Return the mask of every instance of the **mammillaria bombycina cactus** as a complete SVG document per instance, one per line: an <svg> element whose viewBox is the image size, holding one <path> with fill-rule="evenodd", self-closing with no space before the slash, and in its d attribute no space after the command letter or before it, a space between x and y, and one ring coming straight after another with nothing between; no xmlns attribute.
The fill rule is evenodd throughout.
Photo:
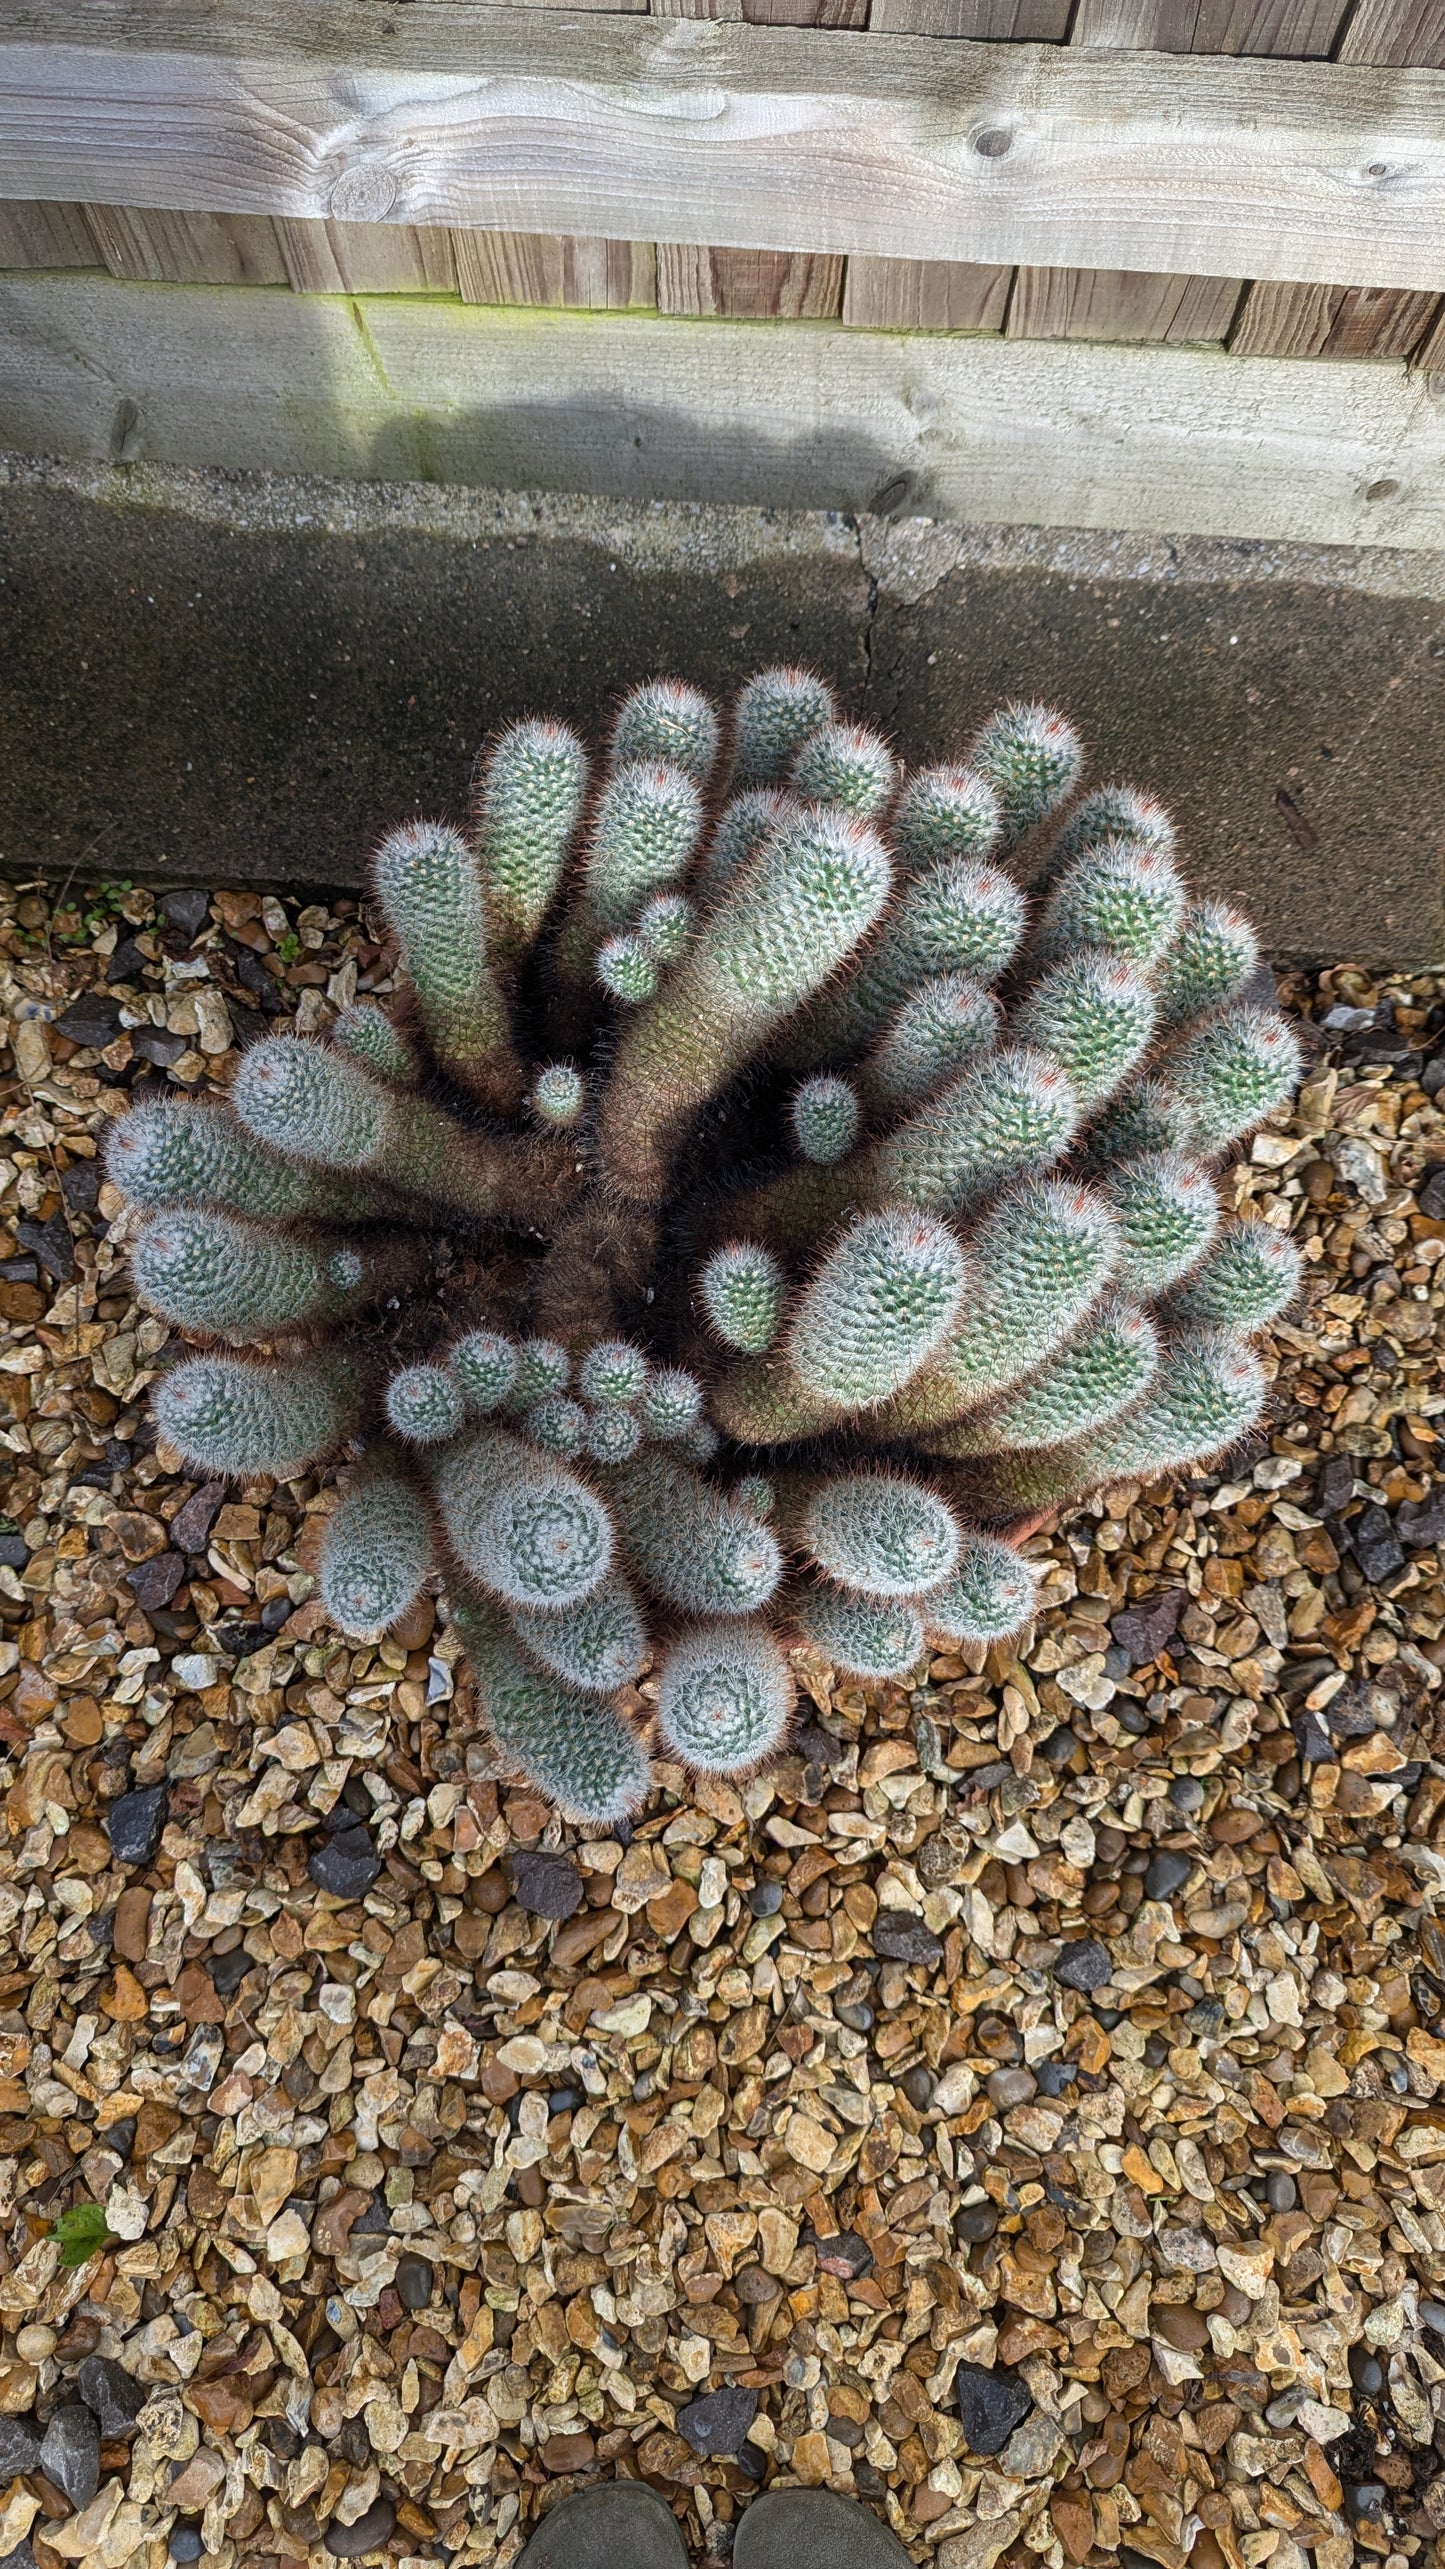
<svg viewBox="0 0 1445 2569"><path fill-rule="evenodd" d="M598 760L558 721L518 722L480 760L468 825L409 820L376 853L375 894L398 947L398 1003L355 1002L324 1038L264 1037L244 1055L229 1106L170 1098L137 1105L113 1135L110 1175L137 1209L136 1286L158 1313L202 1342L157 1387L158 1425L195 1468L294 1477L332 1454L350 1466L318 1563L321 1599L341 1628L366 1637L398 1622L439 1572L500 1754L578 1821L610 1826L644 1800L651 1768L637 1685L651 1671L659 1751L703 1773L747 1772L787 1737L797 1642L860 1677L904 1676L928 1644L992 1643L1028 1622L1036 1577L1017 1545L1032 1519L1111 1480L1169 1472L1232 1445L1259 1417L1265 1382L1248 1341L1297 1291L1296 1252L1268 1225L1224 1220L1211 1168L1291 1091L1299 1070L1291 1029L1256 998L1253 933L1223 902L1188 899L1163 807L1123 785L1076 796L1082 753L1068 722L1039 705L1002 708L948 762L910 774L806 671L764 671L722 721L694 688L666 679L632 691Z"/></svg>

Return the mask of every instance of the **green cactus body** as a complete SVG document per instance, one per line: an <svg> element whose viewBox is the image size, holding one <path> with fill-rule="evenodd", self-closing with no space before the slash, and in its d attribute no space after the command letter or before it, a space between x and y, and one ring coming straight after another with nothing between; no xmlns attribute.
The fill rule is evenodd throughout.
<svg viewBox="0 0 1445 2569"><path fill-rule="evenodd" d="M777 1752L785 1738L792 1714L796 1691L788 1664L769 1630L761 1623L733 1618L693 1627L680 1635L665 1655L658 1676L658 1743L664 1754L696 1772L727 1775L746 1773Z"/></svg>
<svg viewBox="0 0 1445 2569"><path fill-rule="evenodd" d="M417 1486L384 1449L359 1471L341 1504L327 1520L319 1561L318 1590L326 1612L342 1630L355 1637L371 1638L399 1620L419 1596L431 1563L432 1536L429 1512Z"/></svg>
<svg viewBox="0 0 1445 2569"><path fill-rule="evenodd" d="M801 1156L810 1163L827 1166L842 1160L853 1146L859 1128L859 1106L857 1094L847 1081L826 1073L808 1080L795 1093L788 1112L794 1141Z"/></svg>
<svg viewBox="0 0 1445 2569"><path fill-rule="evenodd" d="M647 1386L651 1369L641 1349L621 1339L597 1342L582 1358L578 1371L578 1386L584 1400L595 1404L627 1406L640 1400Z"/></svg>
<svg viewBox="0 0 1445 2569"><path fill-rule="evenodd" d="M482 1416L506 1404L515 1389L519 1368L519 1354L515 1342L503 1334L488 1329L468 1333L452 1345L446 1353L446 1366L461 1389L469 1410Z"/></svg>
<svg viewBox="0 0 1445 2569"><path fill-rule="evenodd" d="M950 973L925 980L902 1005L860 1067L859 1086L863 1099L874 1115L917 1105L994 1049L1003 1017L998 1001L967 974Z"/></svg>
<svg viewBox="0 0 1445 2569"><path fill-rule="evenodd" d="M1215 899L1190 902L1178 934L1163 962L1156 991L1161 1029L1170 1029L1234 1000L1252 978L1260 962L1258 940L1250 923L1230 905Z"/></svg>
<svg viewBox="0 0 1445 2569"><path fill-rule="evenodd" d="M629 931L609 939L598 949L595 959L596 979L609 996L627 1006L636 1006L653 997L661 977L658 961L639 935Z"/></svg>
<svg viewBox="0 0 1445 2569"><path fill-rule="evenodd" d="M734 787L777 784L785 777L804 741L835 719L835 703L829 686L811 672L791 667L779 667L763 671L743 688L736 706Z"/></svg>
<svg viewBox="0 0 1445 2569"><path fill-rule="evenodd" d="M697 1110L762 1048L771 1034L824 984L876 920L887 896L891 868L881 841L846 815L815 807L784 821L752 864L703 920L688 953L663 988L622 1030L612 1077L598 1117L603 1167L620 1191L643 1204L661 1201L677 1151Z"/></svg>
<svg viewBox="0 0 1445 2569"><path fill-rule="evenodd" d="M1080 1148L1081 1163L1092 1173L1106 1173L1118 1163L1160 1154L1177 1155L1186 1152L1191 1134L1188 1115L1161 1079L1151 1074L1131 1079L1108 1101L1082 1137Z"/></svg>
<svg viewBox="0 0 1445 2569"><path fill-rule="evenodd" d="M703 1408L703 1387L695 1375L681 1368L663 1367L653 1372L642 1393L639 1408L640 1421L647 1434L663 1441L670 1441L685 1436L701 1420Z"/></svg>
<svg viewBox="0 0 1445 2569"><path fill-rule="evenodd" d="M862 1184L866 1196L876 1204L900 1200L945 1211L962 1211L975 1206L1018 1173L1049 1167L1067 1148L1078 1125L1079 1109L1072 1087L1058 1063L1048 1054L1019 1047L997 1052L958 1076L868 1154Z"/></svg>
<svg viewBox="0 0 1445 2569"><path fill-rule="evenodd" d="M999 1539L973 1532L964 1542L958 1564L950 1577L920 1601L920 1611L927 1629L948 1644L987 1644L1012 1637L1031 1620L1036 1610L1038 1579L1032 1565Z"/></svg>
<svg viewBox="0 0 1445 2569"><path fill-rule="evenodd" d="M821 1481L809 1493L798 1515L798 1538L827 1576L839 1586L876 1598L916 1597L945 1579L959 1556L959 1527L949 1507L933 1490L898 1473L851 1473Z"/></svg>
<svg viewBox="0 0 1445 2569"><path fill-rule="evenodd" d="M530 1094L529 1103L534 1114L545 1126L566 1130L576 1124L585 1112L587 1094L585 1080L571 1064L555 1063L546 1066L536 1076Z"/></svg>
<svg viewBox="0 0 1445 2569"><path fill-rule="evenodd" d="M1111 784L1094 790L1080 799L1052 844L1033 886L1036 892L1049 889L1077 858L1114 841L1132 842L1171 857L1176 853L1176 831L1171 815L1155 798L1126 785Z"/></svg>
<svg viewBox="0 0 1445 2569"><path fill-rule="evenodd" d="M793 789L803 800L835 805L865 821L883 813L893 798L899 771L883 739L861 727L834 723L814 732L804 743L793 764L790 780Z"/></svg>
<svg viewBox="0 0 1445 2569"><path fill-rule="evenodd" d="M527 1412L522 1426L530 1440L547 1450L566 1457L580 1453L586 1440L589 1424L588 1412L581 1403L564 1394L554 1394L541 1399Z"/></svg>
<svg viewBox="0 0 1445 2569"><path fill-rule="evenodd" d="M480 1702L498 1748L568 1818L585 1827L604 1831L640 1809L652 1781L645 1747L621 1713L525 1657L507 1623L489 1601L463 1594L456 1599L456 1621L477 1678Z"/></svg>
<svg viewBox="0 0 1445 2569"><path fill-rule="evenodd" d="M734 1242L719 1248L708 1260L698 1280L699 1294L714 1334L728 1347L750 1355L764 1353L773 1343L780 1327L784 1295L783 1271L769 1249L752 1242Z"/></svg>
<svg viewBox="0 0 1445 2569"><path fill-rule="evenodd" d="M179 1206L150 1218L136 1242L132 1260L137 1292L146 1305L178 1326L239 1342L270 1338L289 1328L343 1318L414 1284L426 1265L426 1242L393 1238L357 1246L341 1234L283 1232L205 1209Z"/></svg>
<svg viewBox="0 0 1445 2569"><path fill-rule="evenodd" d="M402 1087L413 1086L419 1075L419 1061L415 1048L382 1008L366 1000L344 1009L331 1028L331 1041L353 1056L376 1077Z"/></svg>
<svg viewBox="0 0 1445 2569"><path fill-rule="evenodd" d="M651 897L677 883L690 865L702 826L703 806L697 785L678 767L639 763L618 770L605 785L594 820L580 894L559 936L555 961L563 980L583 983L591 974L598 942L630 932L640 909Z"/></svg>
<svg viewBox="0 0 1445 2569"><path fill-rule="evenodd" d="M1075 955L1082 948L1095 948L1145 972L1158 965L1178 932L1185 906L1184 889L1172 857L1160 847L1120 840L1106 840L1076 857L1057 879L1032 946L1031 961L1041 964Z"/></svg>
<svg viewBox="0 0 1445 2569"><path fill-rule="evenodd" d="M719 1493L684 1465L648 1449L610 1478L609 1491L630 1558L647 1585L667 1604L689 1614L712 1617L748 1614L764 1604L777 1586L782 1563L776 1539L745 1507Z"/></svg>
<svg viewBox="0 0 1445 2569"><path fill-rule="evenodd" d="M1301 1061L1298 1039L1280 1016L1242 1006L1206 1019L1170 1052L1163 1065L1164 1082L1186 1118L1193 1145L1210 1156L1221 1152L1250 1131L1291 1094L1300 1077Z"/></svg>
<svg viewBox="0 0 1445 2569"><path fill-rule="evenodd" d="M586 1597L552 1610L518 1609L512 1614L515 1631L527 1650L555 1675L588 1693L606 1695L636 1680L646 1660L648 1647L647 1629L635 1597L624 1579L614 1572Z"/></svg>
<svg viewBox="0 0 1445 2569"><path fill-rule="evenodd" d="M790 1599L793 1615L804 1640L840 1669L862 1678L882 1679L903 1677L916 1664L926 1644L922 1614L915 1603L903 1599L878 1600L819 1581L797 1591Z"/></svg>
<svg viewBox="0 0 1445 2569"><path fill-rule="evenodd" d="M871 1422L875 1434L912 1436L952 1422L1029 1375L1070 1338L1109 1281L1118 1255L1118 1232L1107 1205L1091 1191L1070 1184L1038 1182L1023 1186L992 1209L969 1242L970 1289L955 1327L934 1358Z"/></svg>
<svg viewBox="0 0 1445 2569"><path fill-rule="evenodd" d="M667 966L677 962L685 950L695 923L695 912L692 902L682 895L661 895L648 902L639 915L635 932L642 946L658 965Z"/></svg>
<svg viewBox="0 0 1445 2569"><path fill-rule="evenodd" d="M1232 1222L1223 1231L1209 1253L1169 1299L1168 1311L1171 1322L1244 1330L1265 1327L1291 1305L1299 1291L1304 1262L1293 1240L1262 1220Z"/></svg>
<svg viewBox="0 0 1445 2569"><path fill-rule="evenodd" d="M613 1561L613 1529L607 1506L592 1488L561 1461L501 1429L484 1426L443 1446L434 1469L437 1500L446 1531L464 1569L483 1586L515 1606L559 1607L589 1594L607 1576Z"/></svg>
<svg viewBox="0 0 1445 2569"><path fill-rule="evenodd" d="M1063 803L1074 788L1082 765L1082 749L1076 732L1064 718L1045 706L1014 704L1003 708L985 724L970 747L968 762L993 787L999 798L1002 845L1013 846Z"/></svg>
<svg viewBox="0 0 1445 2569"><path fill-rule="evenodd" d="M528 719L505 729L480 763L474 783L472 817L485 891L486 934L496 968L510 972L535 941L558 887L587 790L587 759L581 743L570 729L554 721Z"/></svg>
<svg viewBox="0 0 1445 2569"><path fill-rule="evenodd" d="M1044 1050L1064 1069L1075 1097L1086 1114L1100 1106L1122 1083L1148 1048L1155 1017L1154 1001L1146 984L1128 964L1106 955L1085 952L1054 966L1015 1013L1009 1030L1014 1042Z"/></svg>
<svg viewBox="0 0 1445 2569"><path fill-rule="evenodd" d="M448 1369L434 1364L414 1364L395 1373L386 1386L385 1407L389 1424L409 1442L424 1446L439 1444L459 1434L464 1422L466 1406L460 1383Z"/></svg>
<svg viewBox="0 0 1445 2569"><path fill-rule="evenodd" d="M951 859L980 859L988 855L1000 837L1001 815L997 790L978 772L960 764L934 766L917 772L906 782L893 815L892 834L900 879L906 880Z"/></svg>
<svg viewBox="0 0 1445 2569"><path fill-rule="evenodd" d="M798 811L798 798L786 790L774 787L755 787L730 799L721 813L699 868L699 890L704 898L714 897L754 858L782 819Z"/></svg>
<svg viewBox="0 0 1445 2569"><path fill-rule="evenodd" d="M950 1330L962 1300L967 1273L963 1250L946 1226L908 1208L899 1207L855 1221L821 1263L807 1287L787 1334L786 1355L805 1396L839 1410L867 1410L885 1401L923 1367Z"/></svg>
<svg viewBox="0 0 1445 2569"><path fill-rule="evenodd" d="M1137 1296L1154 1295L1189 1271L1205 1253L1219 1226L1219 1204L1215 1185L1207 1172L1176 1153L1162 1152L1122 1162L1103 1179L1101 1189L1118 1217L1121 1245L1116 1279L1125 1291Z"/></svg>
<svg viewBox="0 0 1445 2569"><path fill-rule="evenodd" d="M706 786L718 752L719 728L716 714L704 694L686 683L664 679L645 683L631 690L619 710L611 745L611 763L616 770L638 763L663 763L678 768L700 787Z"/></svg>
<svg viewBox="0 0 1445 2569"><path fill-rule="evenodd" d="M749 1474L737 1483L733 1496L738 1504L760 1519L767 1519L775 1512L777 1497L775 1484L763 1475Z"/></svg>
<svg viewBox="0 0 1445 2569"><path fill-rule="evenodd" d="M1233 1445L1258 1422L1268 1388L1257 1360L1245 1341L1228 1331L1188 1331L1166 1347L1152 1387L1134 1408L1085 1437L1040 1453L993 1457L975 1467L968 1494L975 1511L996 1521L1055 1505L1121 1478L1148 1479L1198 1462Z"/></svg>
<svg viewBox="0 0 1445 2569"><path fill-rule="evenodd" d="M929 1452L944 1458L1057 1445L1087 1433L1134 1404L1148 1387L1159 1365L1159 1335L1148 1312L1110 1295L1088 1315L1076 1336L1016 1391L929 1436Z"/></svg>
<svg viewBox="0 0 1445 2569"><path fill-rule="evenodd" d="M921 983L945 973L962 972L984 985L998 978L1020 942L1026 911L1024 896L1007 875L970 857L941 860L904 887L899 903L859 962L789 1036L782 1055L790 1067L805 1069L869 1045Z"/></svg>
<svg viewBox="0 0 1445 2569"><path fill-rule="evenodd" d="M524 1410L564 1390L571 1379L571 1363L565 1348L550 1339L536 1337L524 1340L518 1350L518 1365L510 1398L513 1406Z"/></svg>
<svg viewBox="0 0 1445 2569"><path fill-rule="evenodd" d="M196 1205L260 1220L365 1221L395 1209L395 1199L371 1183L299 1166L270 1150L219 1104L167 1098L138 1101L108 1133L106 1149L107 1174L123 1195L146 1211Z"/></svg>
<svg viewBox="0 0 1445 2569"><path fill-rule="evenodd" d="M628 1461L637 1453L642 1442L641 1425L635 1413L628 1410L604 1407L594 1411L589 1418L584 1444L588 1455L599 1465L614 1467Z"/></svg>
<svg viewBox="0 0 1445 2569"><path fill-rule="evenodd" d="M277 1479L291 1479L352 1435L361 1415L365 1385L363 1370L344 1352L332 1350L264 1364L234 1356L202 1355L184 1361L160 1379L152 1395L157 1427L193 1467L222 1476L267 1472Z"/></svg>
<svg viewBox="0 0 1445 2569"><path fill-rule="evenodd" d="M510 1113L520 1101L524 1079L513 1047L507 1008L489 961L482 882L476 858L460 833L436 823L407 823L384 839L373 862L377 896L400 943L403 963L413 984L430 1048L446 1073L496 1112Z"/></svg>

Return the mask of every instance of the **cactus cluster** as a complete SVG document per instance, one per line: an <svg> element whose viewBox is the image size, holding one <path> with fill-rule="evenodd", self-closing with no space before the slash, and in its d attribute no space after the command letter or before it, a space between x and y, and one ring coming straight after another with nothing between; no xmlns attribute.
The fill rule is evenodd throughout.
<svg viewBox="0 0 1445 2569"><path fill-rule="evenodd" d="M1259 1417L1264 1382L1248 1336L1292 1299L1298 1265L1281 1233L1224 1220L1212 1168L1294 1085L1296 1039L1257 997L1255 939L1228 907L1188 898L1163 808L1121 785L1079 795L1080 743L1060 715L1026 704L996 712L952 761L904 776L884 741L841 720L827 685L805 671L764 671L722 720L691 686L660 680L629 694L597 759L559 722L519 722L481 757L468 824L407 822L376 852L374 890L399 954L396 1008L360 1000L321 1039L265 1037L243 1055L230 1102L146 1101L115 1130L110 1175L139 1211L135 1280L150 1307L205 1343L173 1365L154 1395L164 1436L207 1473L295 1475L337 1452L351 1465L319 1562L321 1596L343 1630L376 1635L440 1572L500 1753L581 1822L614 1823L646 1795L650 1747L699 1771L746 1772L786 1737L797 1640L858 1677L902 1677L930 1644L990 1643L1029 1620L1035 1576L1017 1543L1028 1521L1108 1480L1164 1473L1231 1446Z"/></svg>

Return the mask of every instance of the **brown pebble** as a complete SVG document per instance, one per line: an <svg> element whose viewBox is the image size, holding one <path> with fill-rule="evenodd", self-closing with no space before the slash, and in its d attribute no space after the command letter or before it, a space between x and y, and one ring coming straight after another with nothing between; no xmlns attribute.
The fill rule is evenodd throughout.
<svg viewBox="0 0 1445 2569"><path fill-rule="evenodd" d="M584 2470L591 2465L595 2457L594 2440L590 2434L580 2433L553 2435L542 2447L541 2458L545 2469L555 2477Z"/></svg>

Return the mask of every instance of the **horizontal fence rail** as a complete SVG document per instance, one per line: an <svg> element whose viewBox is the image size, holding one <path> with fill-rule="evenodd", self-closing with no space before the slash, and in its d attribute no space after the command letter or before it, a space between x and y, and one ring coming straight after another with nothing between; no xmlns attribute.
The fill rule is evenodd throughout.
<svg viewBox="0 0 1445 2569"><path fill-rule="evenodd" d="M1125 75L1109 43L993 43L854 29L783 27L421 1L402 10L228 5L223 12L150 0L79 13L69 0L0 6L0 192L13 200L94 201L143 210L596 239L840 258L848 256L1437 292L1445 278L1445 75L1435 69L1134 51Z"/></svg>

